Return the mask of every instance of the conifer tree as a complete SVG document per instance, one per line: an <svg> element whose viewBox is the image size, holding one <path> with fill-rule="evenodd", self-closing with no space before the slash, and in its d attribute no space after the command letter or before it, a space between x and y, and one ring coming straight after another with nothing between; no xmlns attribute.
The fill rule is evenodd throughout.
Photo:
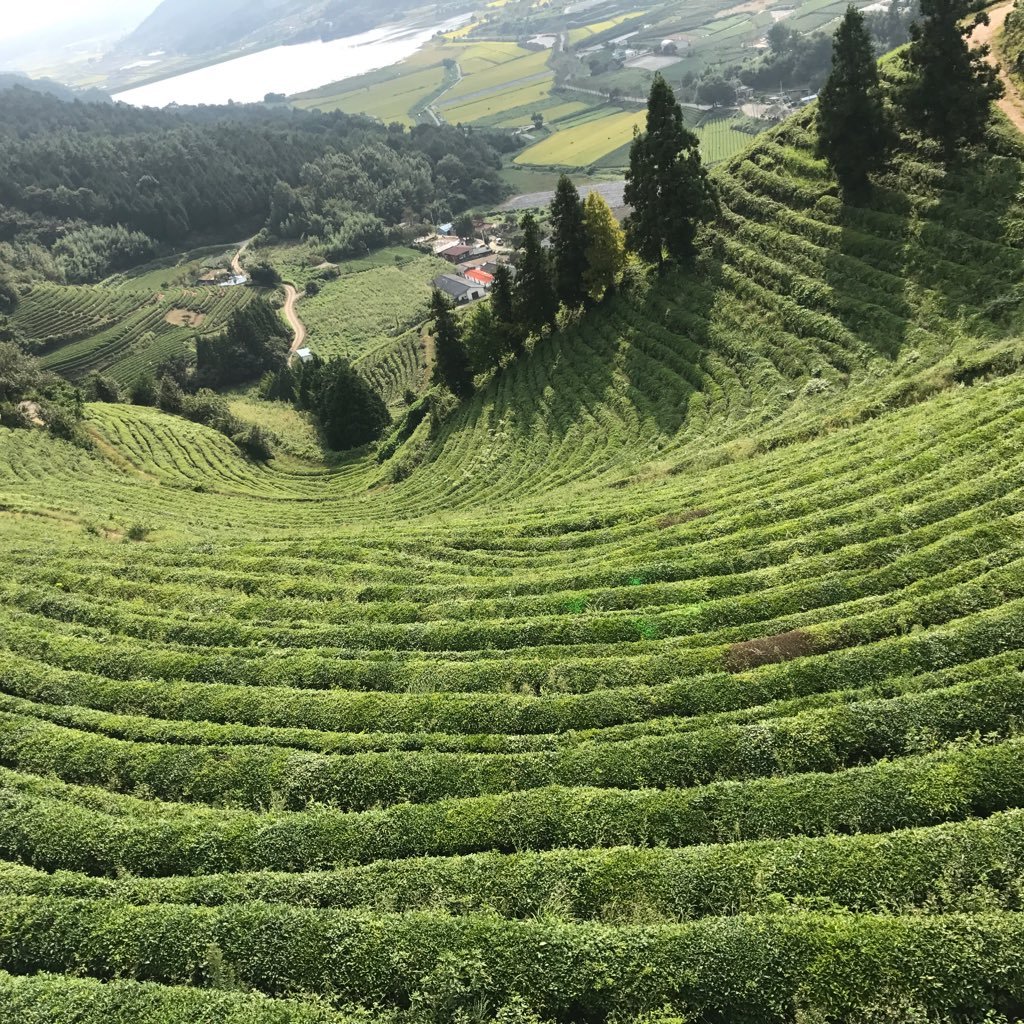
<svg viewBox="0 0 1024 1024"><path fill-rule="evenodd" d="M588 294L593 301L599 301L607 294L613 291L623 270L625 259L625 236L609 205L598 192L591 192L584 202L584 222L586 241L585 249L586 267L584 281Z"/></svg>
<svg viewBox="0 0 1024 1024"><path fill-rule="evenodd" d="M909 124L942 144L946 157L951 157L959 144L979 142L990 115L990 103L1003 95L1003 86L998 77L998 69L986 63L989 45L970 46L969 38L975 26L988 24L988 13L979 12L971 22L964 24L970 8L970 0L921 0L921 20L911 25L911 43L901 57L909 77L898 93Z"/></svg>
<svg viewBox="0 0 1024 1024"><path fill-rule="evenodd" d="M460 326L453 315L451 303L443 293L434 289L431 302L431 311L434 322L435 363L432 375L433 383L444 385L459 398L467 397L472 392L472 375L467 354L462 341Z"/></svg>
<svg viewBox="0 0 1024 1024"><path fill-rule="evenodd" d="M627 238L632 249L645 259L662 267L666 250L671 259L682 262L690 260L694 252L694 242L699 224L712 216L717 208L713 188L701 161L698 138L684 127L681 108L671 88L660 74L656 74L649 97L645 132L634 134L624 196L625 202L634 209L627 222Z"/></svg>
<svg viewBox="0 0 1024 1024"><path fill-rule="evenodd" d="M527 333L537 333L545 326L554 324L557 307L557 299L552 285L549 259L541 245L539 224L533 214L526 214L520 222L524 232L523 252L517 267L514 290L514 322Z"/></svg>
<svg viewBox="0 0 1024 1024"><path fill-rule="evenodd" d="M559 301L569 309L582 305L586 295L584 280L586 268L585 248L587 239L584 224L583 206L577 189L568 176L563 174L559 179L551 206L552 236L552 267L555 291Z"/></svg>
<svg viewBox="0 0 1024 1024"><path fill-rule="evenodd" d="M495 270L490 296L490 304L493 315L496 320L503 323L512 324L514 320L513 280L511 272L508 266L501 263Z"/></svg>
<svg viewBox="0 0 1024 1024"><path fill-rule="evenodd" d="M862 194L868 186L869 174L884 165L892 138L882 103L877 65L863 14L851 5L834 35L831 72L819 95L817 118L817 155L826 159L836 174L844 194L848 198Z"/></svg>

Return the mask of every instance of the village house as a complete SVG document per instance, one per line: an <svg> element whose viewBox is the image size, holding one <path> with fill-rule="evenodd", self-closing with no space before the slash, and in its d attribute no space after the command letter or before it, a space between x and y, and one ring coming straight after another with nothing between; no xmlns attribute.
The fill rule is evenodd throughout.
<svg viewBox="0 0 1024 1024"><path fill-rule="evenodd" d="M442 258L453 264L459 264L465 261L473 249L473 245L457 244L444 249L436 254Z"/></svg>
<svg viewBox="0 0 1024 1024"><path fill-rule="evenodd" d="M444 292L457 303L461 304L483 297L485 290L482 284L446 273L434 279L433 286L440 291Z"/></svg>

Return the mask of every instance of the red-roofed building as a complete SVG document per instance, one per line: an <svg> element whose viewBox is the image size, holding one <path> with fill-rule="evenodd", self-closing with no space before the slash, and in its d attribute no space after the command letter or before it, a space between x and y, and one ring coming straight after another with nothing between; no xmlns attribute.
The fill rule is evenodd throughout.
<svg viewBox="0 0 1024 1024"><path fill-rule="evenodd" d="M464 271L464 277L489 289L493 283L494 279L493 275L477 267L473 267Z"/></svg>

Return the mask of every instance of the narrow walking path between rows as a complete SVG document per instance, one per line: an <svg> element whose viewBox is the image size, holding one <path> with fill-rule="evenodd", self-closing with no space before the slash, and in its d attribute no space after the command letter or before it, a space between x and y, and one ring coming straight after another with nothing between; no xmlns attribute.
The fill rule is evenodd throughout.
<svg viewBox="0 0 1024 1024"><path fill-rule="evenodd" d="M994 46L994 42L1003 29L1007 16L1014 6L1012 0L1008 0L989 9L989 26L979 25L972 34L971 41L975 43L987 43L991 47L988 59L990 64L1001 64L999 75L1005 89L1005 96L996 103L1000 110L1005 114L1018 130L1024 133L1024 97L1006 70L1005 60L1001 62Z"/></svg>

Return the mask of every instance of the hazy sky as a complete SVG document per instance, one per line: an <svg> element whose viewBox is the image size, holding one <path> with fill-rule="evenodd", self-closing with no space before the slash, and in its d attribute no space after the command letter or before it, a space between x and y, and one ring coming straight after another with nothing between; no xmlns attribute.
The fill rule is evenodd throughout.
<svg viewBox="0 0 1024 1024"><path fill-rule="evenodd" d="M0 0L0 9L4 15L0 20L0 41L14 39L37 30L103 20L112 15L122 16L128 21L141 22L155 7L159 0L34 0Z"/></svg>

